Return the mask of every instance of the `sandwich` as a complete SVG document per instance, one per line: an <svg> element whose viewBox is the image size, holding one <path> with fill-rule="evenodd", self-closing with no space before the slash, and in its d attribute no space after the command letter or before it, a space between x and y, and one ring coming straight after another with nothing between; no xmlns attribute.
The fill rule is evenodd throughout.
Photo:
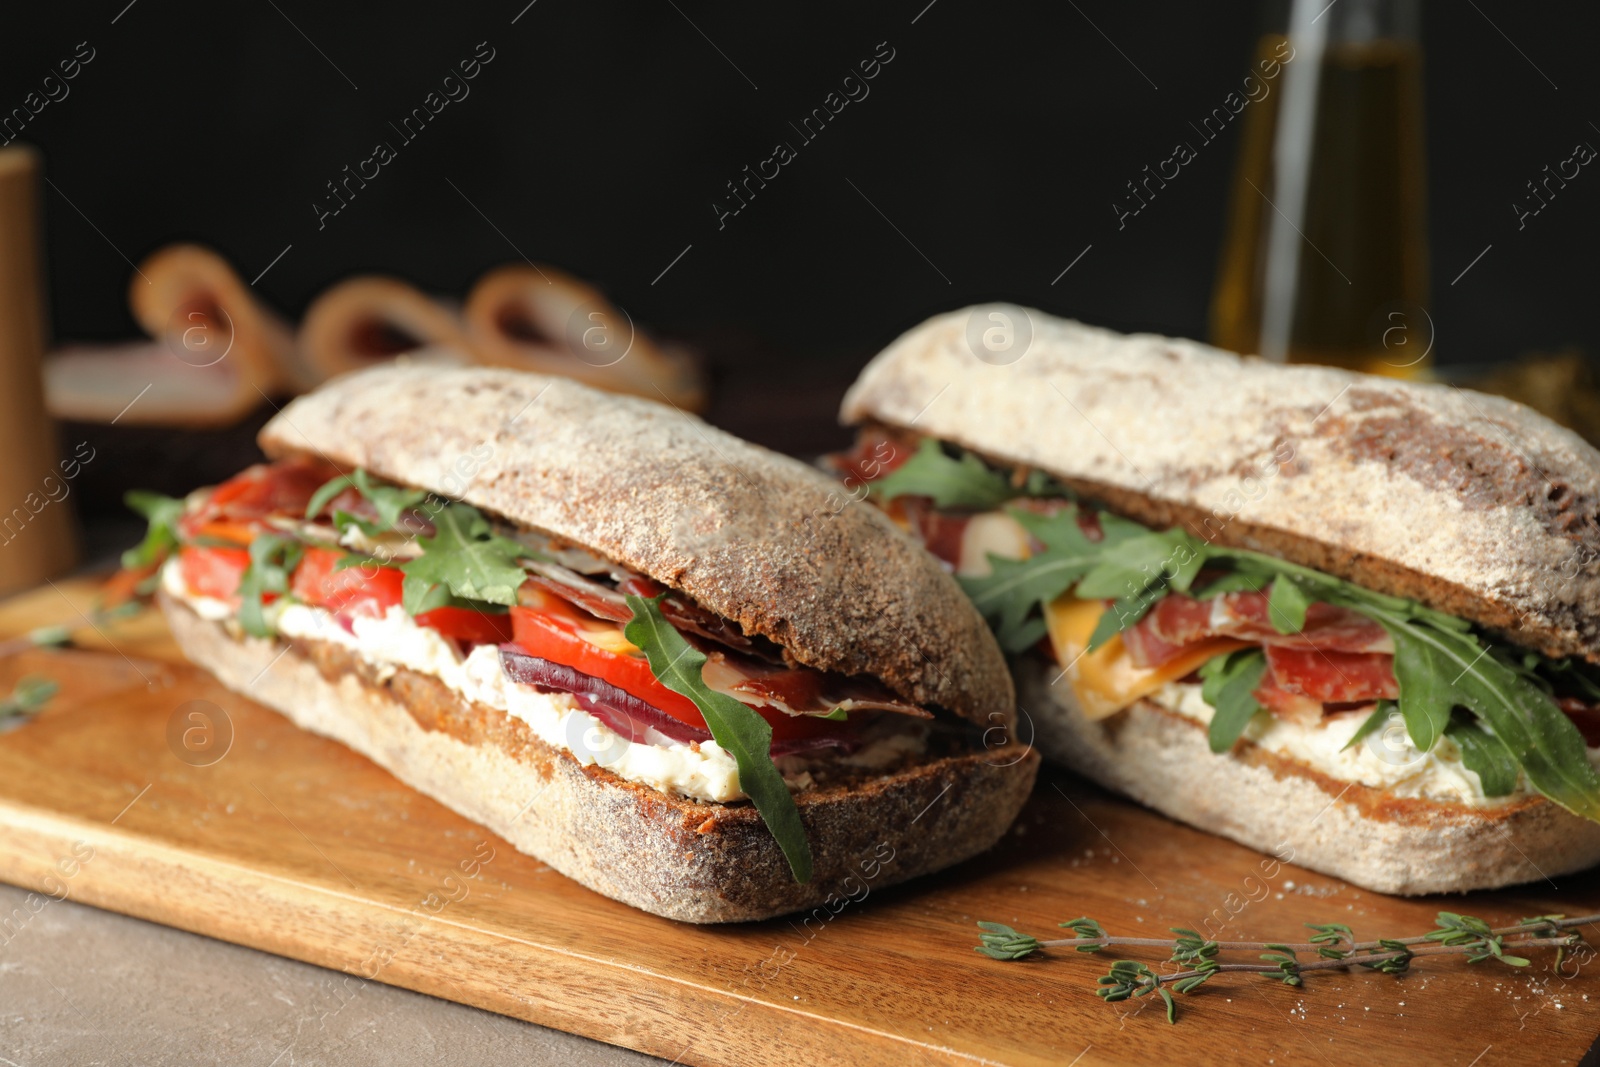
<svg viewBox="0 0 1600 1067"><path fill-rule="evenodd" d="M842 419L861 427L856 449L831 461L853 492L871 497L954 571L1012 659L1023 725L1046 756L1176 819L1381 893L1417 894L1500 886L1579 871L1600 858L1600 452L1516 402L1454 388L1242 357L1182 339L1122 335L1009 305L986 305L934 318L901 337L867 366L844 400Z"/></svg>
<svg viewBox="0 0 1600 1067"><path fill-rule="evenodd" d="M286 406L259 434L269 461L182 500L133 495L151 530L123 563L145 571L183 653L227 686L350 748L592 890L661 916L693 922L749 920L824 906L978 855L1003 835L1030 791L1038 757L1007 739L1015 702L1006 664L986 625L954 581L875 508L839 507L836 484L811 466L754 447L667 406L532 373L399 362L344 376Z"/></svg>

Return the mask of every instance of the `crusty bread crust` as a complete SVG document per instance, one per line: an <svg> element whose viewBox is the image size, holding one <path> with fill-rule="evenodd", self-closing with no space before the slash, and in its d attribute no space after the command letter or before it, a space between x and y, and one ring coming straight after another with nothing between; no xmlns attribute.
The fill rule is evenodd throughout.
<svg viewBox="0 0 1600 1067"><path fill-rule="evenodd" d="M780 850L751 805L691 801L623 780L600 766L583 767L571 754L545 744L522 724L493 709L466 704L429 676L402 670L381 684L347 671L319 670L313 654L266 639L238 638L162 593L159 600L173 634L189 660L215 674L223 684L282 713L299 726L342 742L420 791L494 831L515 846L597 892L666 918L699 923L753 920L820 907L837 908L847 897L949 866L988 849L1006 830L1028 797L1039 763L1037 753L1014 748L936 758L849 788L825 788L796 795L812 848L815 874L810 884L795 884Z"/></svg>
<svg viewBox="0 0 1600 1067"><path fill-rule="evenodd" d="M458 498L514 522L561 537L682 591L710 610L780 644L795 661L824 670L877 677L906 699L936 705L987 727L1011 719L1014 700L1009 671L986 625L952 578L875 508L857 505L833 480L803 463L751 445L666 405L598 391L567 380L504 370L396 363L343 376L296 400L264 426L259 439L267 454L318 453L343 468L362 467L381 477Z"/></svg>
<svg viewBox="0 0 1600 1067"><path fill-rule="evenodd" d="M1209 542L1259 549L1388 592L1409 596L1555 656L1575 654L1600 663L1600 453L1575 435L1518 403L1453 387L1405 382L1312 366L1278 366L1188 341L1149 335L1126 336L1008 305L987 305L938 316L908 332L873 360L846 396L841 417L850 422L874 421L955 442L994 460L1044 469L1132 518L1157 526L1182 524ZM1002 366L975 342L995 314L1010 315L1016 337L1032 332L1026 352Z"/></svg>
<svg viewBox="0 0 1600 1067"><path fill-rule="evenodd" d="M1086 720L1066 684L1050 685L1058 670L1039 656L1026 656L1016 663L1025 738L1032 723L1034 743L1045 756L1180 821L1377 892L1408 895L1487 889L1558 876L1600 864L1600 825L1574 816L1542 797L1529 797L1490 807L1395 796L1387 791L1329 777L1300 762L1242 740L1228 756L1211 753L1203 727L1147 699L1103 721Z"/></svg>

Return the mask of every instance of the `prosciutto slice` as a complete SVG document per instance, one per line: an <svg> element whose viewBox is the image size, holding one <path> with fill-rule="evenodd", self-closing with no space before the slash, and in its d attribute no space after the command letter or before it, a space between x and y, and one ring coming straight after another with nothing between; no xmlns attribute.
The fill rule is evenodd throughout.
<svg viewBox="0 0 1600 1067"><path fill-rule="evenodd" d="M1349 609L1317 601L1310 605L1302 631L1283 635L1272 625L1266 593L1235 592L1203 600L1175 593L1161 599L1139 623L1123 634L1131 655L1139 666L1158 666L1184 646L1208 637L1226 636L1274 647L1309 649L1346 653L1393 653L1393 641L1381 625Z"/></svg>
<svg viewBox="0 0 1600 1067"><path fill-rule="evenodd" d="M1351 610L1317 601L1309 606L1303 630L1285 635L1272 626L1266 593L1237 592L1203 600L1180 594L1168 595L1122 635L1130 660L1139 667L1156 668L1175 659L1196 642L1224 635L1263 646L1268 666L1254 696L1269 712L1288 721L1311 725L1321 719L1327 705L1356 705L1398 697L1399 689L1393 670L1393 641L1380 625Z"/></svg>
<svg viewBox="0 0 1600 1067"><path fill-rule="evenodd" d="M1391 655L1266 646L1265 651L1269 673L1275 686L1286 691L1304 695L1322 703L1350 703L1399 698L1399 687L1393 671Z"/></svg>

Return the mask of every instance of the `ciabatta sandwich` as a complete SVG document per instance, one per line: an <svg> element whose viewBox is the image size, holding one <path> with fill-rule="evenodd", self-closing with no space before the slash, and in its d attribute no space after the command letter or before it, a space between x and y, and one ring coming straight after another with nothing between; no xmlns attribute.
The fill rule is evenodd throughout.
<svg viewBox="0 0 1600 1067"><path fill-rule="evenodd" d="M1411 894L1496 886L1559 875L1600 862L1600 714L1600 452L1520 404L1459 389L1244 358L1185 340L1117 334L1012 306L992 304L938 317L904 335L872 362L845 398L843 418L865 427L857 451L835 465L951 566L1014 659L1020 704L1044 753L1173 817L1378 891Z"/></svg>
<svg viewBox="0 0 1600 1067"><path fill-rule="evenodd" d="M259 441L273 461L180 502L140 496L152 533L124 562L150 568L172 630L188 657L234 689L351 748L590 888L653 913L696 923L754 919L819 906L949 865L985 850L1005 831L1029 792L1038 757L1004 741L1015 703L1005 662L982 620L953 580L874 508L840 506L835 484L815 469L740 441L668 406L599 392L566 380L507 371L398 364L344 376L289 405L263 429Z"/></svg>

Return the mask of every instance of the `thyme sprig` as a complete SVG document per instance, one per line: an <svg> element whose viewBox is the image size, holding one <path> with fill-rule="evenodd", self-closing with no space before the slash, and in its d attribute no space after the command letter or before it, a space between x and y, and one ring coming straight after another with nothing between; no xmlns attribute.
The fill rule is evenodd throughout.
<svg viewBox="0 0 1600 1067"><path fill-rule="evenodd" d="M1107 948L1156 948L1170 952L1166 962L1183 966L1163 974L1141 961L1119 959L1098 979L1096 993L1110 1003L1157 993L1164 1002L1169 1023L1177 1021L1173 993L1191 994L1219 973L1256 973L1292 986L1301 986L1306 974L1359 967L1395 976L1408 971L1414 959L1435 956L1464 956L1469 964L1492 960L1514 967L1529 967L1531 960L1507 950L1556 948L1558 968L1568 951L1586 943L1577 928L1600 920L1600 914L1575 917L1552 915L1525 918L1512 925L1495 928L1473 916L1440 911L1434 930L1416 936L1358 941L1350 927L1340 923L1304 924L1314 932L1307 942L1213 941L1188 928L1170 928L1175 939L1124 937L1107 934L1098 922L1086 916L1059 924L1079 936L1060 939L1038 939L1002 924L979 921L981 943L975 951L998 960L1020 960L1058 948L1093 954ZM1257 953L1260 962L1222 961L1222 952ZM1317 958L1301 961L1301 954L1312 954Z"/></svg>

